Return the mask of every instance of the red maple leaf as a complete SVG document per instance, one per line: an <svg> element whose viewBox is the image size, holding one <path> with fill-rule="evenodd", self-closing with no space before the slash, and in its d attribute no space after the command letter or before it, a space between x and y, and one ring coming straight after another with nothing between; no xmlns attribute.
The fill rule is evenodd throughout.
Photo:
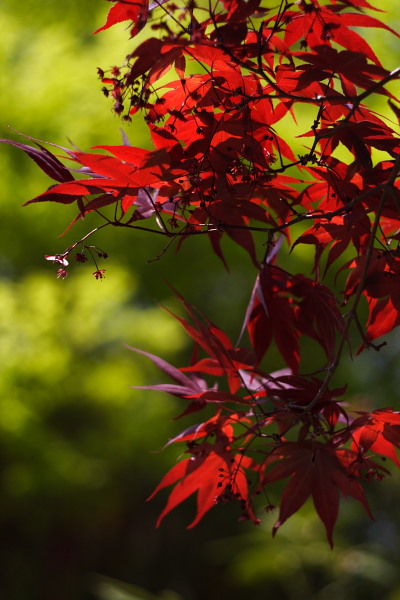
<svg viewBox="0 0 400 600"><path fill-rule="evenodd" d="M353 450L363 457L367 453L372 452L386 456L392 460L398 466L400 466L400 461L397 452L400 447L400 413L393 409L387 408L374 411L370 414L366 413L354 421L351 428L353 441L352 446Z"/></svg>
<svg viewBox="0 0 400 600"><path fill-rule="evenodd" d="M227 502L236 499L240 501L244 518L250 518L257 524L258 520L255 516L249 500L249 485L245 469L254 468L253 461L242 454L235 454L231 449L230 445L233 440L233 429L230 423L221 424L218 430L215 426L213 432L217 437L215 445L204 441L198 445L190 445L188 451L193 455L174 466L163 479L148 500L152 499L159 491L165 487L176 484L169 497L168 501L157 522L158 527L166 515L177 506L193 494L197 492L197 513L195 518L188 528L194 527L212 507L221 502ZM198 439L196 431L188 435L194 440Z"/></svg>
<svg viewBox="0 0 400 600"><path fill-rule="evenodd" d="M131 30L131 37L134 37L145 25L147 21L148 9L148 0L121 0L116 2L114 6L109 11L106 24L95 31L95 33L99 33L99 32L109 28L118 23L129 20L133 22L134 24Z"/></svg>
<svg viewBox="0 0 400 600"><path fill-rule="evenodd" d="M329 543L333 548L333 531L339 512L340 492L345 497L350 496L359 501L364 507L371 518L373 518L361 485L343 465L333 444L324 444L310 440L302 442L288 442L284 443L272 453L271 457L266 462L266 466L273 462L272 469L264 475L263 486L288 477L291 478L283 493L280 509L279 518L273 529L274 536L285 521L302 507L307 499L311 496L318 514L325 526Z"/></svg>

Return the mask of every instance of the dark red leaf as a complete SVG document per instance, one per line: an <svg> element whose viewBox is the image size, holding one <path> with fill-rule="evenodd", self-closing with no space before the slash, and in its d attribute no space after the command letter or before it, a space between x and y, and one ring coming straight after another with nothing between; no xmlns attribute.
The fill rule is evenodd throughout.
<svg viewBox="0 0 400 600"><path fill-rule="evenodd" d="M26 144L6 139L0 139L0 142L9 144L21 149L49 176L56 181L63 182L73 181L75 179L70 172L59 160L59 159L48 150L39 144L37 144L40 149L35 148Z"/></svg>

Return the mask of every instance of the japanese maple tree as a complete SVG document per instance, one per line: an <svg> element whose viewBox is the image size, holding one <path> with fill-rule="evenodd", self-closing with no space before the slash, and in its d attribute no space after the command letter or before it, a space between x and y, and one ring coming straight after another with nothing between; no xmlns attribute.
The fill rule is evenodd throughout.
<svg viewBox="0 0 400 600"><path fill-rule="evenodd" d="M226 235L247 253L255 275L246 312L239 321L237 343L176 291L188 316L175 315L196 346L189 366L178 368L151 354L132 348L152 360L169 378L168 383L148 386L182 399L182 416L200 413L170 444L179 444L186 456L171 469L153 493L174 486L158 522L188 497L197 493L197 513L190 527L194 527L215 504L237 501L241 518L258 522L261 503L254 498L281 480L286 480L274 532L311 497L331 543L342 496L355 498L372 517L364 489L367 480L383 478L389 471L381 463L382 456L400 466L400 412L391 407L363 413L348 405L345 382L333 380L342 357L383 346L382 338L400 324L400 142L396 125L400 111L390 83L399 78L400 68L388 72L358 28L384 28L389 35L400 36L371 13L380 9L365 0L283 0L275 4L261 0L156 1L140 0L113 0L106 22L96 33L122 22L128 25L131 39L143 32L121 67L98 71L104 94L112 99L114 110L126 123L143 116L153 143L153 150L131 146L127 138L121 146L99 145L90 152L58 147L53 153L38 139L30 143L2 140L23 149L56 184L27 203L50 202L76 205L76 222L97 214L103 222L62 252L46 258L56 264L60 278L67 276L68 262L94 260L96 278L104 278L103 260L108 256L91 242L97 230L107 227L139 230L166 237L165 253L174 243L179 250L195 236L207 237L224 268L234 269L223 252ZM315 255L306 274L288 271L289 257L306 246L312 247ZM311 374L304 368L303 341L308 337L319 347ZM270 373L269 356L273 346L280 352L281 370ZM305 131L296 121L306 104L314 116ZM372 98L382 95L389 109L383 116L371 108ZM301 136L306 147L300 156L293 149L294 139Z"/></svg>

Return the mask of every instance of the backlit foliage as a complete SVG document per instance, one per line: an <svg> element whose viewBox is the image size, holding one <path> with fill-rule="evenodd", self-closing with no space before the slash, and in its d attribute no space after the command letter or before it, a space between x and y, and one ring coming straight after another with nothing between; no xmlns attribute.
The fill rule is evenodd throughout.
<svg viewBox="0 0 400 600"><path fill-rule="evenodd" d="M175 315L196 345L190 365L179 369L156 356L134 348L156 363L174 383L146 386L181 398L184 406L181 416L204 411L205 417L169 442L182 444L187 455L166 475L154 493L169 485L174 487L158 522L189 496L197 493L197 512L192 527L216 504L237 501L242 518L260 522L253 500L280 480L287 480L274 532L311 497L332 545L341 496L354 498L371 514L363 487L369 479L381 480L389 471L381 463L382 456L399 465L400 415L393 407L358 414L345 405L347 387L332 382L343 355L382 347L380 339L400 323L400 197L399 193L400 143L396 125L399 109L389 84L399 77L400 69L388 72L358 28L385 28L388 35L399 36L370 12L379 10L365 0L318 0L272 3L259 0L233 0L201 2L121 0L112 4L106 23L98 32L124 21L129 26L131 39L144 29L146 34L121 65L98 71L104 94L112 99L114 111L127 123L141 115L147 124L154 148L150 150L129 145L99 145L90 152L61 148L57 156L37 139L34 145L3 139L25 151L56 184L28 203L51 202L76 205L76 221L97 213L104 222L64 251L46 258L56 263L59 277L67 277L70 261L93 261L95 278L104 278L107 253L88 241L101 227L141 230L167 238L164 253L173 245L183 252L193 235L207 238L225 267L232 270L222 247L227 236L247 252L256 274L246 313L239 320L237 343L176 292L190 319ZM306 245L314 249L314 258L307 273L289 272L287 254L299 252ZM309 337L317 347L312 374L304 370L302 342ZM273 345L279 350L283 366L279 372L268 372L268 355ZM388 113L379 116L369 104L376 94L386 98ZM305 106L314 113L308 129L299 131L296 124ZM306 150L299 156L294 149L295 136L301 134ZM291 140L281 128L291 118L295 132ZM350 332L358 331L359 342L351 349Z"/></svg>

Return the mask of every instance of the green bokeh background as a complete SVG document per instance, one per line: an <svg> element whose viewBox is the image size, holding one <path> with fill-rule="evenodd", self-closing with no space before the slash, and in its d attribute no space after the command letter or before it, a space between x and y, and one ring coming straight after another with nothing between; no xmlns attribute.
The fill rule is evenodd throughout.
<svg viewBox="0 0 400 600"><path fill-rule="evenodd" d="M154 525L166 495L146 504L145 499L177 457L177 448L161 450L166 440L188 424L171 420L183 408L174 400L160 394L139 392L128 387L164 380L147 359L126 350L125 343L153 352L179 365L190 350L185 334L160 305L176 308L167 280L211 318L236 337L255 274L246 255L228 243L226 249L234 269L228 275L210 251L207 239L191 239L178 255L172 249L160 260L147 263L162 251L164 242L142 234L104 230L95 241L110 254L105 280L95 281L90 265L76 265L67 280L56 280L54 267L42 257L63 250L91 225L85 223L59 238L75 214L71 207L41 204L23 208L23 202L42 192L51 182L24 154L9 146L2 146L0 156L0 205L1 215L0 256L0 596L9 600L225 600L277 598L284 600L400 599L399 550L400 534L399 477L371 487L371 503L377 520L372 524L353 501L344 505L337 530L335 550L329 551L321 525L309 504L287 523L273 541L270 532L277 515L266 515L259 529L237 521L236 507L218 505L193 532L185 529L193 514L193 501L172 513L158 531ZM110 5L102 0L0 0L0 136L18 138L8 127L65 146L68 138L85 150L97 144L120 144L120 121L113 115L110 102L102 96L95 68L120 64L132 45L123 24L95 37L90 33L103 24ZM390 344L378 354L362 356L342 367L341 377L350 379L349 395L357 393L360 406L395 405L399 403L398 337L393 336ZM374 32L369 38L387 68L397 67L399 42L387 32ZM150 145L145 126L138 121L124 129L135 145ZM394 0L383 0L378 4L391 12L384 20L400 30ZM306 250L291 263L293 271L303 269L309 257ZM382 100L376 108L387 111Z"/></svg>

